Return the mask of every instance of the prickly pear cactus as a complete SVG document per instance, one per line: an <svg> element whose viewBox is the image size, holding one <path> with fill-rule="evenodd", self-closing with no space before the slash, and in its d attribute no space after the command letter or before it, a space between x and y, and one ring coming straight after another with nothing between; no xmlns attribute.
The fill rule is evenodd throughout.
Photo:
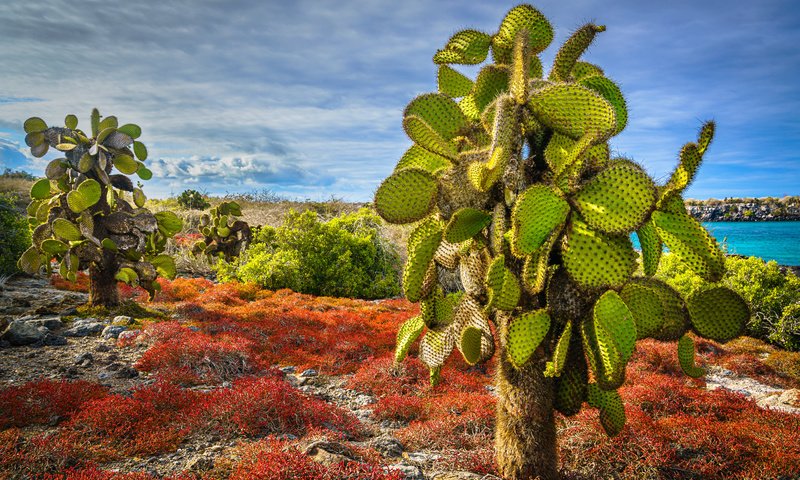
<svg viewBox="0 0 800 480"><path fill-rule="evenodd" d="M196 243L191 251L196 255L204 254L211 258L223 258L227 261L231 261L243 251L251 241L252 235L251 229L247 223L238 219L242 214L240 205L232 201L227 201L210 210L209 214L205 214L201 217L200 226L204 239Z"/></svg>
<svg viewBox="0 0 800 480"><path fill-rule="evenodd" d="M750 314L747 304L728 288L713 285L686 300L664 283L653 279L664 246L711 284L724 274L724 256L716 241L686 212L682 194L693 179L714 134L714 123L703 124L697 139L681 148L679 164L665 185L657 185L640 165L630 159L611 157L609 141L627 126L627 109L621 90L599 67L579 59L604 26L589 24L580 28L560 48L548 76L543 76L539 54L550 44L554 31L543 15L529 5L512 8L493 35L471 30L456 33L433 58L438 67L438 92L424 94L412 100L404 112L403 126L413 144L375 194L375 208L388 223L414 223L403 280L407 299L422 302L422 318L411 318L399 331L396 359L402 360L419 337L419 356L436 380L445 361L456 348L469 364L488 360L496 352L522 373L533 358L544 359L542 372L554 394L553 408L571 416L585 403L599 410L600 422L610 436L619 432L625 423L624 409L616 390L624 383L626 366L640 338L679 341L675 350L686 373L694 377L703 373L694 363L694 343L689 334L725 342L741 334ZM447 270L460 276L464 293L442 292L437 278ZM456 70L453 65L475 65L490 57L493 62L480 68L474 81ZM641 255L635 251L629 236L635 231L642 245ZM644 274L635 275L640 258Z"/></svg>
<svg viewBox="0 0 800 480"><path fill-rule="evenodd" d="M89 133L79 128L76 115L67 115L64 127L49 126L41 119L33 116L24 122L25 140L35 157L43 157L51 148L64 154L47 165L44 178L35 183L31 190L31 202L27 209L31 226L33 245L18 260L19 268L33 275L44 268L49 274L52 270L51 258L58 263L57 271L65 278L74 281L78 271L89 269L92 286L90 302L110 306L117 302L116 281L141 286L153 296L158 287L157 276L174 278L176 271L173 259L163 253L166 241L181 230L183 221L173 213L168 211L153 213L143 207L146 199L139 181L135 186L130 177L135 174L142 180L149 180L153 174L145 165L148 149L138 140L142 130L135 124L120 125L115 116L102 118L95 108L92 112Z"/></svg>

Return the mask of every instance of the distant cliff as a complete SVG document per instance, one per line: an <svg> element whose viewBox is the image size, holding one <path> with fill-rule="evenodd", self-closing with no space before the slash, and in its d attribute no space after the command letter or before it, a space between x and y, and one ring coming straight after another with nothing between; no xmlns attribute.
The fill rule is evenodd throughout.
<svg viewBox="0 0 800 480"><path fill-rule="evenodd" d="M767 197L761 198L727 198L723 200L714 199L702 200L686 199L687 211L695 218L703 222L724 221L777 221L800 220L800 196L787 196L782 198Z"/></svg>

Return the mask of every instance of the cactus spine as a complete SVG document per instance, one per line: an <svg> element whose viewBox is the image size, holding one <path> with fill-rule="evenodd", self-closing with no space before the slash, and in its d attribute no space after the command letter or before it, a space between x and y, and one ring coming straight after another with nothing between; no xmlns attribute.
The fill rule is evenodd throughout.
<svg viewBox="0 0 800 480"><path fill-rule="evenodd" d="M637 163L621 158L610 158L608 141L627 126L627 108L621 91L602 69L579 58L605 26L589 24L577 30L559 50L549 75L543 78L539 55L552 41L553 29L542 14L527 4L511 9L494 35L468 30L456 33L437 55L439 92L422 95L410 102L402 123L414 144L375 194L378 214L391 223L418 223L409 241L409 257L403 280L408 299L422 302L424 316L453 294L436 288L438 273L456 269L464 287L450 318L437 323L412 319L400 330L396 360L402 360L415 340L420 338L420 359L430 368L432 381L438 379L443 364L457 346L468 363L487 360L498 348L496 449L500 473L507 479L556 478L554 410L572 416L585 404L597 409L601 424L609 435L616 435L625 425L624 407L618 392L637 339L680 340L675 350L686 373L695 377L703 372L694 363L694 345L687 332L725 342L740 334L750 312L745 302L729 289L711 286L687 300L665 284L653 279L664 246L709 282L718 281L724 270L723 255L714 239L686 213L682 193L695 175L713 135L713 123L705 123L698 139L682 148L679 165L665 186L658 186ZM491 50L493 63L481 67L474 82L453 68L453 64L480 64ZM629 238L634 231L642 241L644 277L634 277L638 259Z"/></svg>
<svg viewBox="0 0 800 480"><path fill-rule="evenodd" d="M63 157L52 160L46 168L46 177L35 183L31 191L32 200L27 209L31 226L33 245L17 261L21 270L34 274L44 268L48 274L52 272L51 259L56 259L61 277L74 281L79 271L88 269L90 273L90 304L112 306L118 304L117 281L141 286L153 296L160 287L156 280L158 276L173 278L177 272L173 259L163 253L167 240L181 230L183 221L173 213L166 211L153 214L143 206L146 200L140 181L135 187L129 176L135 174L142 180L149 180L153 174L145 165L148 150L138 139L142 133L139 126L132 124L119 125L116 116L101 117L95 108L91 115L91 129L89 133L79 129L76 115L67 115L64 127L49 127L41 118L33 117L25 121L26 143L35 157L42 157L52 148L63 153Z"/></svg>

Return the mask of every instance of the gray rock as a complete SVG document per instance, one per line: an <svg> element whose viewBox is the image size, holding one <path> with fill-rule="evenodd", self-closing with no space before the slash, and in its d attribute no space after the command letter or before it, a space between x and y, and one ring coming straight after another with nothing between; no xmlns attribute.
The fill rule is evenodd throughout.
<svg viewBox="0 0 800 480"><path fill-rule="evenodd" d="M296 368L295 366L285 366L280 368L280 371L286 374L291 374L295 372Z"/></svg>
<svg viewBox="0 0 800 480"><path fill-rule="evenodd" d="M63 332L63 335L69 337L84 337L101 332L104 328L104 324L93 318L89 318L85 319L79 319L74 322L71 327Z"/></svg>
<svg viewBox="0 0 800 480"><path fill-rule="evenodd" d="M300 373L300 377L315 377L319 374L318 373L315 369L307 369Z"/></svg>
<svg viewBox="0 0 800 480"><path fill-rule="evenodd" d="M370 446L386 457L400 457L403 452L403 444L397 439L390 436L382 436L374 439L370 442Z"/></svg>
<svg viewBox="0 0 800 480"><path fill-rule="evenodd" d="M416 452L412 452L404 454L405 459L411 463L418 464L429 464L442 457L440 455L432 453Z"/></svg>
<svg viewBox="0 0 800 480"><path fill-rule="evenodd" d="M116 325L130 325L136 322L134 320L131 316L117 315L119 316L114 317L112 323Z"/></svg>
<svg viewBox="0 0 800 480"><path fill-rule="evenodd" d="M402 473L404 477L408 480L424 480L424 476L421 469L417 466L401 463L384 467L387 472L398 471Z"/></svg>
<svg viewBox="0 0 800 480"><path fill-rule="evenodd" d="M141 332L141 330L137 329L133 330L127 330L122 332L117 336L118 340L131 340L137 337Z"/></svg>
<svg viewBox="0 0 800 480"><path fill-rule="evenodd" d="M93 363L94 359L93 355L89 352L84 352L84 353L77 355L74 362L76 366L83 367L88 367Z"/></svg>
<svg viewBox="0 0 800 480"><path fill-rule="evenodd" d="M127 328L123 326L114 325L110 325L105 327L102 331L101 336L106 339L114 338L114 339L118 338L121 333L127 330Z"/></svg>
<svg viewBox="0 0 800 480"><path fill-rule="evenodd" d="M471 472L457 471L452 472L440 472L436 473L431 476L431 480L484 480L489 479L500 478L493 476L486 476Z"/></svg>
<svg viewBox="0 0 800 480"><path fill-rule="evenodd" d="M42 341L42 344L46 346L63 346L69 344L66 338L60 335L58 335L48 332Z"/></svg>
<svg viewBox="0 0 800 480"><path fill-rule="evenodd" d="M7 341L12 345L16 346L29 345L42 341L49 330L43 326L38 326L24 320L13 320L8 326L4 332L0 335L0 339Z"/></svg>
<svg viewBox="0 0 800 480"><path fill-rule="evenodd" d="M184 469L190 471L198 472L202 472L207 471L213 468L214 464L214 460L210 457L202 455L189 459L186 463Z"/></svg>
<svg viewBox="0 0 800 480"><path fill-rule="evenodd" d="M135 378L139 376L139 372L135 369L129 366L124 366L117 371L114 375L116 378L127 379Z"/></svg>
<svg viewBox="0 0 800 480"><path fill-rule="evenodd" d="M39 326L45 327L49 330L55 330L59 329L63 327L63 323L59 317L45 317L43 318L38 318L24 319L29 323L38 327Z"/></svg>

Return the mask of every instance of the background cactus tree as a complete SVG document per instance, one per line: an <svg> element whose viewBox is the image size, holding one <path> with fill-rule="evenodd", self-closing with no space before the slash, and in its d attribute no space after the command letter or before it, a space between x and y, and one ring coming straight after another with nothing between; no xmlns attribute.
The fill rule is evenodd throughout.
<svg viewBox="0 0 800 480"><path fill-rule="evenodd" d="M26 142L35 157L43 157L52 147L65 155L51 161L46 168L46 177L35 183L31 190L31 202L27 209L33 229L31 246L17 261L21 269L33 275L43 268L50 274L53 257L59 264L58 270L62 277L75 281L77 272L88 268L90 277L90 305L114 306L119 303L117 280L141 286L153 295L158 288L157 276L174 278L176 271L173 259L162 253L167 239L182 230L182 220L173 213L166 211L153 214L143 207L146 199L139 181L135 187L129 176L135 174L142 180L149 180L153 173L144 165L148 150L139 140L141 128L133 124L118 125L117 117L110 116L103 118L95 108L91 115L91 135L78 128L78 118L74 115L67 115L64 127L49 127L41 118L33 117L25 121Z"/></svg>
<svg viewBox="0 0 800 480"><path fill-rule="evenodd" d="M555 411L574 416L585 403L598 410L600 421L609 436L619 433L625 422L624 408L617 390L625 381L625 368L639 338L677 341L676 353L685 372L694 377L704 372L694 364L694 344L689 332L723 342L740 335L750 314L746 303L730 289L713 285L724 272L723 255L714 239L686 213L681 193L692 180L715 131L712 123L703 124L698 140L682 147L678 166L665 186L656 185L641 166L626 158L611 158L608 141L627 126L626 104L620 89L598 66L578 60L603 26L588 24L578 29L560 48L547 77L537 55L551 43L554 30L542 14L529 5L518 5L507 14L494 35L472 30L458 31L433 58L438 67L438 91L414 98L404 112L403 127L414 143L374 195L378 214L391 223L417 223L410 236L403 280L406 297L421 304L421 315L406 322L398 333L396 360L401 362L419 337L419 358L429 367L434 384L446 359L456 348L469 364L484 362L497 354L497 392L496 453L500 473L507 479L555 478L557 474ZM664 246L710 283L707 289L687 299L653 277ZM493 62L482 67L473 81L449 65L483 63L491 51ZM463 288L448 292L438 280L447 271L457 271ZM642 275L637 275L637 255L629 237L635 231L642 243Z"/></svg>
<svg viewBox="0 0 800 480"><path fill-rule="evenodd" d="M228 262L239 256L246 248L252 238L252 233L248 223L238 219L242 214L240 205L236 202L227 201L220 204L209 212L201 217L200 226L204 239L194 244L192 251L195 255L203 254L211 258L222 258Z"/></svg>

